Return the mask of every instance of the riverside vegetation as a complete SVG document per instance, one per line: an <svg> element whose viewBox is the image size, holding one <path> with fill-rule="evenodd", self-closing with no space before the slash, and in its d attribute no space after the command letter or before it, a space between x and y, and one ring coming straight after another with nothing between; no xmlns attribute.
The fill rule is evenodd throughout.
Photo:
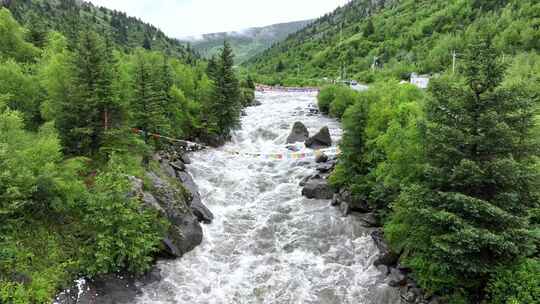
<svg viewBox="0 0 540 304"><path fill-rule="evenodd" d="M238 126L241 106L252 101L253 89L237 79L232 69L233 61L231 48L226 43L220 55L210 66L185 50L181 54L146 48L143 39L140 47L117 43L110 31L97 33L95 23L87 23L85 31L61 33L50 28L62 30L61 26L23 28L7 8L0 8L0 297L0 303L49 303L59 288L68 287L75 278L82 276L90 277L119 271L144 272L150 267L168 225L157 213L143 208L139 199L127 196L132 186L127 177L133 176L144 179L145 163L155 151L164 147L165 142L132 134L131 127L178 138L220 143L228 137L230 131ZM71 7L84 13L84 8ZM45 19L54 23L60 19Z"/></svg>
<svg viewBox="0 0 540 304"><path fill-rule="evenodd" d="M452 303L540 303L539 142L540 63L539 46L540 4L536 1L507 0L397 1L390 0L368 1L356 0L323 17L245 64L246 70L258 71L257 80L272 84L295 85L324 83L323 77L331 78L348 77L370 84L370 89L361 93L340 85L328 85L321 90L318 99L321 111L342 120L345 134L341 143L342 155L330 180L334 188L351 190L355 200L369 204L384 224L385 238L400 257L400 265L412 271L411 275L427 293L442 296L441 300ZM427 92L399 81L408 79L413 71L433 75ZM453 53L457 59L453 67Z"/></svg>
<svg viewBox="0 0 540 304"><path fill-rule="evenodd" d="M539 214L539 178L538 145L540 138L537 121L540 86L539 79L540 56L536 54L521 54L506 68L493 45L493 35L484 29L474 28L467 32L468 47L464 51L463 61L457 74L447 73L433 80L428 91L424 92L409 84L399 84L397 80L377 82L368 91L358 92L345 87L330 86L323 89L318 97L320 110L343 120L344 136L341 146L343 153L331 179L333 187L350 189L356 200L368 203L384 223L385 236L395 252L401 255L400 264L413 270L412 275L427 292L442 296L451 303L479 303L487 300L491 303L540 303Z"/></svg>

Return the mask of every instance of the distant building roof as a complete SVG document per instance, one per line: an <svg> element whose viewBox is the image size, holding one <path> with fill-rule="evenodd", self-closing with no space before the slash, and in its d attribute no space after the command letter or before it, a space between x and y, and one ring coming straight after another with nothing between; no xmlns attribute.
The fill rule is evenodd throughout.
<svg viewBox="0 0 540 304"><path fill-rule="evenodd" d="M416 73L412 73L411 76L410 83L422 89L427 89L429 85L430 80L430 76L428 75L419 75Z"/></svg>

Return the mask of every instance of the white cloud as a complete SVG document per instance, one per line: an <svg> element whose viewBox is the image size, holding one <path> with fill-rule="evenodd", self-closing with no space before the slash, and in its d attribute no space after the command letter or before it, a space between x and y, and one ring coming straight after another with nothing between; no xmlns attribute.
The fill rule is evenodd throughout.
<svg viewBox="0 0 540 304"><path fill-rule="evenodd" d="M96 5L123 11L132 16L138 17L147 22L151 23L160 28L169 36L176 37L194 36L207 33L240 30L248 27L261 26L277 23L309 19L321 16L346 3L351 0L88 0Z"/></svg>

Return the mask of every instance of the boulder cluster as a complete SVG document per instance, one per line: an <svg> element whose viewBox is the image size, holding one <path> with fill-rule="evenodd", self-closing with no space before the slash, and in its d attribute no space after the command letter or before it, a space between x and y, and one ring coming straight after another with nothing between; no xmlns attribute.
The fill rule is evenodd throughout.
<svg viewBox="0 0 540 304"><path fill-rule="evenodd" d="M328 127L324 127L316 134L310 137L309 131L303 123L299 122L295 122L292 129L290 134L287 138L286 143L289 144L294 144L299 142L303 142L307 148L314 149L319 149L326 148L332 146L332 139Z"/></svg>

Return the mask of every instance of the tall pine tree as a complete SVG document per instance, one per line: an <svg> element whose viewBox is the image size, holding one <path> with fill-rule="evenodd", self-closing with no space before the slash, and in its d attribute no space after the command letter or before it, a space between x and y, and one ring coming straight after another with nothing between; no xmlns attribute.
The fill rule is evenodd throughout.
<svg viewBox="0 0 540 304"><path fill-rule="evenodd" d="M135 53L134 74L134 95L131 104L131 108L133 115L133 120L134 126L140 128L146 132L153 133L164 133L169 131L169 124L166 115L166 106L168 91L165 87L162 75L163 71L161 66L152 57L153 54L140 49Z"/></svg>
<svg viewBox="0 0 540 304"><path fill-rule="evenodd" d="M239 126L240 120L241 103L240 96L239 82L234 72L234 56L233 51L229 43L225 40L224 46L218 60L214 63L211 61L208 69L209 75L214 82L214 91L213 98L209 110L212 115L212 120L216 126L218 135L225 137L229 136L231 131Z"/></svg>
<svg viewBox="0 0 540 304"><path fill-rule="evenodd" d="M65 101L60 105L60 110L56 119L56 124L62 138L64 145L69 153L88 155L98 151L105 137L105 133L111 124L110 117L113 112L119 111L119 107L114 100L111 86L114 73L114 67L111 61L112 56L111 49L107 47L104 40L94 32L89 31L80 33L79 43L76 50L73 63L74 73L74 88L73 99Z"/></svg>
<svg viewBox="0 0 540 304"><path fill-rule="evenodd" d="M457 79L445 77L434 82L430 89L431 97L426 105L427 123L424 146L428 165L422 181L404 192L395 205L395 213L386 231L391 242L397 250L405 252L404 263L415 270L415 274L424 287L444 294L455 293L467 297L472 302L479 303L489 277L498 266L512 264L531 250L531 237L528 232L527 211L539 203L532 186L537 179L536 173L531 168L531 158L538 153L530 138L533 125L534 101L521 97L518 91L506 89L501 86L504 70L492 45L492 35L481 30L472 33L472 40L466 52L462 78Z"/></svg>

